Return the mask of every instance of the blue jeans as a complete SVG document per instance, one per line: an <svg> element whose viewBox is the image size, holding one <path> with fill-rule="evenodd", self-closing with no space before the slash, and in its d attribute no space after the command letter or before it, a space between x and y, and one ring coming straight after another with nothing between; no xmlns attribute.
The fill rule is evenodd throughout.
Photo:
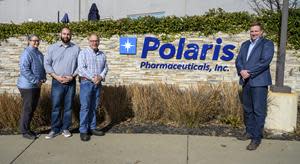
<svg viewBox="0 0 300 164"><path fill-rule="evenodd" d="M80 125L79 129L80 133L86 133L90 130L92 130L96 129L96 114L97 108L99 104L100 99L100 95L101 85L96 85L90 81L88 80L82 80L80 84L80 105L81 103L80 112Z"/></svg>
<svg viewBox="0 0 300 164"><path fill-rule="evenodd" d="M244 123L246 127L246 132L252 136L252 140L257 143L260 143L263 136L263 131L265 122L267 107L267 100L268 88L267 86L255 87L251 87L248 82L243 88L242 97L243 95L243 99L244 119Z"/></svg>
<svg viewBox="0 0 300 164"><path fill-rule="evenodd" d="M56 80L54 78L52 81L51 95L52 99L52 105L51 124L51 128L55 133L59 133L63 130L68 130L71 125L72 119L72 111L74 98L76 90L76 80L71 81L67 84L62 84ZM62 106L64 106L63 115L62 114L61 110Z"/></svg>

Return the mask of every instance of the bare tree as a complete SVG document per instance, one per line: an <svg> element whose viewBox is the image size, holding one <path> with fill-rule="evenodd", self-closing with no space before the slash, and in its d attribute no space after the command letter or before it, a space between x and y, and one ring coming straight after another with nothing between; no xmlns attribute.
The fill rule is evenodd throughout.
<svg viewBox="0 0 300 164"><path fill-rule="evenodd" d="M283 0L249 0L249 2L248 2L253 10L258 14L262 14L260 13L264 10L269 10L275 12L280 12L281 8L282 8ZM299 6L298 2L300 1L298 0L289 0L289 8L298 8Z"/></svg>

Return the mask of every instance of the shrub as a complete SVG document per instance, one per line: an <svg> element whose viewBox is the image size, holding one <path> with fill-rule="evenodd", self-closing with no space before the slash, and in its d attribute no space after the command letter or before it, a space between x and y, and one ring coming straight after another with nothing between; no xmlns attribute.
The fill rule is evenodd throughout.
<svg viewBox="0 0 300 164"><path fill-rule="evenodd" d="M58 39L57 34L63 26L69 26L75 35L80 36L87 36L92 31L99 33L104 37L110 37L113 35L140 34L144 34L148 33L155 34L174 34L184 32L196 32L205 36L217 33L218 32L233 34L239 33L243 31L247 31L251 22L258 20L265 24L265 30L270 38L278 43L279 32L280 28L280 19L281 17L279 13L269 12L265 11L260 17L246 12L225 12L221 9L213 9L203 15L199 16L189 16L181 17L169 16L162 18L148 17L141 17L135 20L128 18L117 20L91 21L76 22L70 23L66 25L61 23L48 23L44 22L24 23L19 25L13 24L0 24L0 40L2 40L10 37L24 35L34 33L39 35L42 39L51 43ZM300 49L299 39L300 41L300 24L298 20L300 20L300 9L292 9L289 11L288 30L288 42L293 48Z"/></svg>
<svg viewBox="0 0 300 164"><path fill-rule="evenodd" d="M145 85L117 86L104 86L102 90L101 105L98 115L98 123L104 126L110 123L114 124L132 118L138 122L159 122L165 124L171 123L178 126L196 127L204 123L214 120L223 120L223 123L231 124L235 126L240 125L241 119L241 106L239 100L237 84L227 83L216 85L205 83L184 89L179 88L174 85L161 84ZM20 95L15 95L4 93L0 95L0 112L3 113L0 117L0 129L4 129L14 131L18 131L19 122L22 103ZM38 107L33 119L32 124L32 128L45 127L50 126L51 120L51 107L50 86L43 86L41 95ZM73 125L78 127L79 117L79 96L76 94L73 115Z"/></svg>

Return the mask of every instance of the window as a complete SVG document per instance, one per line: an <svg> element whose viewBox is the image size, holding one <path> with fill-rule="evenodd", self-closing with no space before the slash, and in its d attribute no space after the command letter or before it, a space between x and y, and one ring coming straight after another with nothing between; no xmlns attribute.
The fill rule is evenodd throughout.
<svg viewBox="0 0 300 164"><path fill-rule="evenodd" d="M148 16L152 16L155 17L160 18L165 16L165 12L151 12L153 13L148 13L136 14L132 14L127 16L127 17L132 19L136 19L140 17Z"/></svg>

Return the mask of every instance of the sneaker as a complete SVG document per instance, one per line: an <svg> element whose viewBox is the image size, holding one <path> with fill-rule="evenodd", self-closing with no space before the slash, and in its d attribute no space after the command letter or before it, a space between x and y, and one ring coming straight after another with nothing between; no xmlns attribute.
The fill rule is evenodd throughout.
<svg viewBox="0 0 300 164"><path fill-rule="evenodd" d="M72 136L72 135L69 130L63 130L62 135L67 138Z"/></svg>
<svg viewBox="0 0 300 164"><path fill-rule="evenodd" d="M51 139L57 136L59 134L54 132L55 131L50 131L48 135L45 136L45 139Z"/></svg>
<svg viewBox="0 0 300 164"><path fill-rule="evenodd" d="M38 136L38 134L32 131L29 131L28 133L35 136Z"/></svg>

